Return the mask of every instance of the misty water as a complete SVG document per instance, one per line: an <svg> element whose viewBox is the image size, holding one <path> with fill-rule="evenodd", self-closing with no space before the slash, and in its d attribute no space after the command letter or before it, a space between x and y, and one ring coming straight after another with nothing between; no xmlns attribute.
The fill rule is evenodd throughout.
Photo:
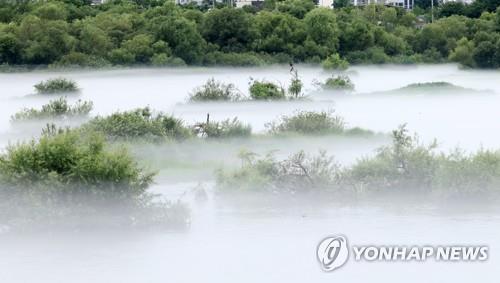
<svg viewBox="0 0 500 283"><path fill-rule="evenodd" d="M192 141L159 145L137 144L130 148L141 163L159 171L153 191L170 200L185 202L191 210L191 223L187 229L170 231L70 231L49 231L34 235L4 233L0 239L0 282L170 282L350 282L387 280L391 282L497 282L500 247L500 214L493 204L472 204L465 200L452 203L445 201L428 202L416 200L410 203L394 199L381 199L374 201L331 201L258 195L246 198L228 198L213 193L214 170L221 166L238 166L237 154L243 147L262 154L273 150L280 158L302 149L312 153L324 148L345 166L357 159L374 153L375 149L390 142L389 132L404 123L425 142L437 139L440 150L449 151L457 147L469 152L483 148L500 148L500 71L459 70L454 64L453 65L415 66L352 67L348 72L357 89L351 95L319 92L313 82L325 80L331 74L318 68L298 66L299 74L304 82L308 99L303 101L187 104L188 93L211 77L234 85L246 95L250 78L265 79L286 85L290 78L289 67L247 68L223 68L137 69L69 72L64 73L44 71L0 74L0 145L3 149L7 144L39 134L40 125L21 129L12 127L9 121L11 115L24 107L40 107L52 98L33 95L33 85L45 79L61 76L75 80L82 89L80 95L67 97L71 102L80 99L94 101L93 115L106 115L119 110L127 110L145 106L174 115L189 123L204 121L208 112L214 121L236 117L252 126L254 133L264 133L266 123L298 110L333 110L344 118L349 127L363 127L379 134L369 137L257 137L246 140L212 141ZM473 263L428 261L423 263L352 262L332 273L325 273L319 268L315 253L318 242L326 236L340 233L346 235L352 244L403 245L489 245L491 258L486 262ZM454 92L433 89L408 93L392 91L413 83L434 82L448 82L464 89ZM208 200L196 199L194 190L201 185L208 193Z"/></svg>

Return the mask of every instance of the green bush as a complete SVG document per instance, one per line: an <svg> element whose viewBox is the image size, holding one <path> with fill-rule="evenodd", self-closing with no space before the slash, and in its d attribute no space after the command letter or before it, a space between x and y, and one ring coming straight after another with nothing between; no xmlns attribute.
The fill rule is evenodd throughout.
<svg viewBox="0 0 500 283"><path fill-rule="evenodd" d="M437 143L424 144L420 142L417 136L410 136L404 124L392 133L393 144L379 148L374 156L362 158L349 167L340 167L323 152L318 156L309 157L302 152L279 162L272 154L258 159L254 153L244 152L240 155L242 166L234 170L220 169L216 172L216 185L220 191L240 191L301 192L313 190L348 193L352 196L397 195L409 197L420 196L428 196L453 197L457 196L476 197L500 197L500 150L480 150L466 155L463 151L457 150L448 154L436 152Z"/></svg>
<svg viewBox="0 0 500 283"><path fill-rule="evenodd" d="M186 66L186 63L180 58L166 55L168 54L163 53L159 53L154 55L151 60L152 65L155 66L160 67L164 66L179 67Z"/></svg>
<svg viewBox="0 0 500 283"><path fill-rule="evenodd" d="M435 142L428 145L421 144L416 137L409 136L405 126L400 126L397 130L393 131L393 141L392 145L380 148L374 157L361 159L348 171L352 183L358 186L372 191L381 190L405 190L409 191L420 190L430 190L433 179L433 175L437 165L435 152L436 144Z"/></svg>
<svg viewBox="0 0 500 283"><path fill-rule="evenodd" d="M288 93L290 97L296 99L302 96L302 93L303 83L300 78L297 70L294 70L292 73L292 77L290 81L290 84L288 88Z"/></svg>
<svg viewBox="0 0 500 283"><path fill-rule="evenodd" d="M215 80L214 78L211 78L202 86L195 89L190 95L189 100L193 102L216 101L235 101L240 100L241 96L239 92L233 84L225 84Z"/></svg>
<svg viewBox="0 0 500 283"><path fill-rule="evenodd" d="M280 86L271 82L263 81L253 80L250 85L249 91L252 99L259 100L281 100L286 99L286 94L284 89Z"/></svg>
<svg viewBox="0 0 500 283"><path fill-rule="evenodd" d="M240 156L242 163L241 168L230 170L219 169L216 173L216 186L218 190L227 192L250 191L264 191L278 193L285 193L306 192L322 190L336 191L339 187L339 183L341 179L341 167L323 152L316 156L309 156L302 152L297 153L282 161L277 161L271 153L259 159L256 154L249 152L243 152Z"/></svg>
<svg viewBox="0 0 500 283"><path fill-rule="evenodd" d="M46 190L60 190L65 193L74 193L81 192L107 198L136 198L143 194L148 186L152 181L153 174L143 172L124 149L113 151L106 150L104 141L102 137L94 134L87 137L77 130L57 130L45 132L39 140L8 146L6 152L0 158L0 179L1 183L17 187L38 189L36 185L45 183L50 185Z"/></svg>
<svg viewBox="0 0 500 283"><path fill-rule="evenodd" d="M62 78L54 78L56 79L51 79L44 81L41 82L35 85L34 87L39 94L46 94L67 93L78 92L79 90L77 84L73 81L68 79Z"/></svg>
<svg viewBox="0 0 500 283"><path fill-rule="evenodd" d="M180 139L184 139L191 136L191 130L185 126L182 120L160 113L154 115L148 107L130 111L114 113L106 117L96 117L83 126L84 129L95 131L101 133L109 139L143 139L147 140L160 141L166 138Z"/></svg>
<svg viewBox="0 0 500 283"><path fill-rule="evenodd" d="M108 67L112 65L105 59L100 57L77 52L72 52L66 55L65 55L58 61L51 65L51 67L80 67L101 68Z"/></svg>
<svg viewBox="0 0 500 283"><path fill-rule="evenodd" d="M79 100L73 105L68 104L66 98L62 97L58 99L50 101L48 104L43 105L41 109L30 108L26 108L19 112L18 112L11 117L11 121L15 122L22 121L34 120L39 119L47 119L62 118L85 117L92 111L93 107L93 103L90 101L83 101Z"/></svg>
<svg viewBox="0 0 500 283"><path fill-rule="evenodd" d="M300 111L291 116L283 116L279 119L270 123L266 124L266 126L271 134L297 133L302 134L330 134L334 133L339 134L344 132L345 128L345 124L343 118L335 115L331 112L321 111L322 112L306 111Z"/></svg>
<svg viewBox="0 0 500 283"><path fill-rule="evenodd" d="M344 75L340 75L336 76L333 76L329 78L322 84L320 84L321 87L326 90L353 90L355 86L354 85L348 76Z"/></svg>
<svg viewBox="0 0 500 283"><path fill-rule="evenodd" d="M208 53L204 59L205 65L214 66L234 66L238 67L253 66L263 66L266 62L254 53L225 53L217 51L217 52Z"/></svg>
<svg viewBox="0 0 500 283"><path fill-rule="evenodd" d="M339 54L335 53L327 57L322 63L322 67L327 70L344 70L348 69L350 63L340 57Z"/></svg>
<svg viewBox="0 0 500 283"><path fill-rule="evenodd" d="M147 193L147 188L153 181L154 174L146 171L138 166L125 148L111 150L107 147L102 136L95 133L88 135L77 130L59 130L49 127L39 139L8 146L5 152L0 155L0 206L3 223L17 225L21 222L39 221L44 223L65 222L91 216L90 220L96 223L107 213L111 213L111 225L123 224L138 225L137 221L144 221L148 223L164 221L171 221L169 206L161 203L154 202L152 196Z"/></svg>
<svg viewBox="0 0 500 283"><path fill-rule="evenodd" d="M208 138L224 138L243 137L247 137L251 136L252 130L250 125L244 124L236 118L231 119L227 119L222 121L211 121L203 123L199 123L195 126L195 130L200 136Z"/></svg>

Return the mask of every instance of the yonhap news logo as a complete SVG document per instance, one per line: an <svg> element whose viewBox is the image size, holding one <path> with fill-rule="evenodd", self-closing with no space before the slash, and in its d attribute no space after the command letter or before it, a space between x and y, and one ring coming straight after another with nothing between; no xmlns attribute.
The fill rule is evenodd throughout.
<svg viewBox="0 0 500 283"><path fill-rule="evenodd" d="M434 260L438 262L448 261L453 262L461 261L462 262L483 262L488 260L489 256L489 247L485 245L474 246L462 245L445 245L433 246L429 245L421 246L416 245L412 246L394 246L358 245L349 246L347 237L342 235L328 236L320 242L317 247L316 254L322 270L329 272L337 269L343 266L349 259L350 254L352 254L352 259L357 262L362 261L373 262L373 261L396 262L405 262Z"/></svg>
<svg viewBox="0 0 500 283"><path fill-rule="evenodd" d="M339 236L326 237L318 246L317 251L317 257L320 263L322 269L326 271L332 271L340 267L346 263L348 259L349 255L349 250L347 240L344 236Z"/></svg>

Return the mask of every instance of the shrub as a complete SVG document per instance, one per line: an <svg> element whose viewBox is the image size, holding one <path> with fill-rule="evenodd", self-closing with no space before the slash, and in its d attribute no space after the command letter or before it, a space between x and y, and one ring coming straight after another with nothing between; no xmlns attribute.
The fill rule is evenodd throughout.
<svg viewBox="0 0 500 283"><path fill-rule="evenodd" d="M322 63L322 67L327 70L333 70L331 69L338 70L344 70L348 69L349 65L349 63L345 60L341 58L340 58L339 54L335 53L327 57Z"/></svg>
<svg viewBox="0 0 500 283"><path fill-rule="evenodd" d="M391 145L380 147L374 156L358 160L350 167L342 168L323 152L318 156L308 157L302 151L282 161L277 161L273 155L269 154L262 158L251 152L243 152L240 156L242 163L240 168L233 170L217 170L216 186L219 190L234 191L254 191L259 190L275 192L301 192L314 190L336 192L342 192L361 195L373 193L382 193L394 195L405 195L409 197L420 195L483 197L498 197L500 192L500 151L483 150L469 154L456 150L449 154L435 152L437 145L435 141L429 144L422 144L416 135L410 136L404 124L392 133L393 141Z"/></svg>
<svg viewBox="0 0 500 283"><path fill-rule="evenodd" d="M45 222L51 222L60 218L86 216L90 213L98 213L102 218L102 212L106 212L112 207L119 209L113 212L112 222L125 222L130 225L135 224L132 219L144 216L153 212L160 213L147 220L168 219L168 208L159 203L154 203L152 196L147 193L148 186L152 183L154 174L146 171L138 166L129 153L123 148L112 150L107 148L102 136L96 134L86 135L77 130L59 130L50 127L39 139L10 146L0 156L0 184L2 217L13 222L33 217ZM96 216L92 221L101 221ZM32 214L26 215L27 210Z"/></svg>
<svg viewBox="0 0 500 283"><path fill-rule="evenodd" d="M77 52L70 52L69 54L62 56L60 60L51 65L51 67L83 67L100 68L112 66L109 62L103 58L96 56L88 55L83 53Z"/></svg>
<svg viewBox="0 0 500 283"><path fill-rule="evenodd" d="M481 149L477 153L471 154L466 154L458 149L450 155L441 154L438 158L438 164L434 176L432 184L434 190L439 192L463 195L470 195L498 193L500 186L500 150L488 150Z"/></svg>
<svg viewBox="0 0 500 283"><path fill-rule="evenodd" d="M228 119L218 122L207 121L206 123L198 123L195 127L196 132L203 137L212 138L222 138L243 137L247 137L251 135L252 130L250 125L246 125L244 124L236 118Z"/></svg>
<svg viewBox="0 0 500 283"><path fill-rule="evenodd" d="M289 96L296 99L300 97L302 92L303 84L299 77L297 69L292 71L292 76L288 90Z"/></svg>
<svg viewBox="0 0 500 283"><path fill-rule="evenodd" d="M153 174L143 172L135 163L125 150L109 151L104 149L104 140L98 135L92 135L88 137L75 130L58 130L54 131L46 131L39 140L7 147L6 153L1 156L0 161L1 175L0 180L5 184L29 188L45 182L51 184L50 188L55 190L63 188L66 193L84 192L88 194L100 195L98 197L122 197L133 198L141 195L152 181Z"/></svg>
<svg viewBox="0 0 500 283"><path fill-rule="evenodd" d="M436 160L436 156L433 151L437 146L436 141L428 145L421 144L416 136L409 136L405 124L392 132L393 140L392 145L380 148L375 156L371 158L365 158L358 161L348 172L353 184L357 184L358 187L368 188L371 190L390 189L407 190L430 190L434 172L437 165Z"/></svg>
<svg viewBox="0 0 500 283"><path fill-rule="evenodd" d="M189 100L193 102L214 101L236 101L242 98L240 94L233 84L225 84L217 81L213 78L211 78L202 86L195 89L190 95Z"/></svg>
<svg viewBox="0 0 500 283"><path fill-rule="evenodd" d="M336 116L331 112L321 111L323 112L305 111L300 111L291 116L283 116L279 119L270 123L266 124L266 126L271 134L293 133L306 134L318 134L341 133L345 130L345 124L342 117Z"/></svg>
<svg viewBox="0 0 500 283"><path fill-rule="evenodd" d="M62 78L54 78L56 79L51 79L44 81L41 82L35 85L34 87L39 94L46 94L65 93L78 92L79 90L77 84L73 81L68 79Z"/></svg>
<svg viewBox="0 0 500 283"><path fill-rule="evenodd" d="M340 75L336 76L333 76L329 78L322 84L320 84L321 87L326 90L352 90L354 89L354 85L348 76L344 75Z"/></svg>
<svg viewBox="0 0 500 283"><path fill-rule="evenodd" d="M103 134L108 138L113 139L141 139L157 141L167 138L182 139L187 138L191 136L191 130L185 126L182 120L161 113L155 114L147 107L130 111L122 112L117 112L107 117L96 117L83 126L85 129L99 132Z"/></svg>
<svg viewBox="0 0 500 283"><path fill-rule="evenodd" d="M272 82L253 80L250 85L249 92L252 99L259 100L279 100L286 99L286 95L284 89L276 84L272 83Z"/></svg>
<svg viewBox="0 0 500 283"><path fill-rule="evenodd" d="M168 66L177 67L186 66L186 63L181 59L177 57L169 56L167 54L163 53L158 53L160 54L156 54L151 58L151 62L153 66L161 67L162 66Z"/></svg>
<svg viewBox="0 0 500 283"><path fill-rule="evenodd" d="M217 52L208 53L204 60L206 65L232 66L238 67L253 66L263 66L266 62L261 58L253 53L224 53L219 51L215 51Z"/></svg>
<svg viewBox="0 0 500 283"><path fill-rule="evenodd" d="M218 190L225 191L267 191L279 193L289 193L315 191L320 189L325 190L334 190L339 188L338 186L341 179L341 170L339 165L330 157L326 156L325 151L316 156L308 156L302 151L282 161L277 161L273 155L269 154L259 159L256 154L249 152L243 152L240 156L243 165L239 168L234 170L227 170L221 169L216 172L216 184Z"/></svg>
<svg viewBox="0 0 500 283"><path fill-rule="evenodd" d="M478 90L470 89L459 86L446 82L426 82L424 83L413 83L395 90L390 91L396 93L404 93L408 94L415 93L423 93L440 94L444 94L448 93L451 94L464 93L479 92Z"/></svg>
<svg viewBox="0 0 500 283"><path fill-rule="evenodd" d="M13 122L40 119L62 118L83 117L87 116L93 108L93 103L90 101L84 101L78 100L73 106L67 103L66 98L62 97L58 99L50 101L48 104L42 106L42 109L39 110L34 108L26 108L12 116L11 119Z"/></svg>

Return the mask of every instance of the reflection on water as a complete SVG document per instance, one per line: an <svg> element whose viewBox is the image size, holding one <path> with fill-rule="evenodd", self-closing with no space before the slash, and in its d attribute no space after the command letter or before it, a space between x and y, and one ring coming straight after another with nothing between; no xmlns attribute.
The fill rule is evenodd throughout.
<svg viewBox="0 0 500 283"><path fill-rule="evenodd" d="M212 170L222 164L234 167L237 163L236 154L243 147L262 153L276 149L284 156L299 149L310 151L326 149L346 165L388 141L383 135L373 139L328 137L258 138L225 142L189 142L182 144L134 146L133 151L142 161L161 171L156 184L152 189L170 199L188 202L193 211L191 227L184 231L152 232L90 232L46 233L39 235L3 235L0 242L0 282L175 282L354 282L364 281L415 282L496 282L500 232L500 215L496 209L462 206L450 208L444 203L406 205L392 199L381 203L349 203L277 198L235 200L218 197L211 192L213 177ZM350 74L357 90L353 95L310 95L310 101L222 104L185 104L187 93L211 77L233 83L246 94L250 77L285 82L289 79L288 69L276 67L260 69L180 69L154 70L150 69L67 73L38 72L17 74L0 74L0 145L34 134L36 130L16 131L9 125L9 116L21 108L40 106L50 99L45 97L27 97L35 83L47 78L62 75L76 80L83 90L81 96L69 98L94 101L96 115L148 105L155 109L175 114L188 122L201 121L208 112L215 120L237 116L243 121L251 124L256 132L263 132L265 123L296 110L334 110L345 118L349 126L358 126L385 133L405 122L426 141L437 138L445 151L458 145L470 151L482 147L499 147L500 71L462 71L451 65L413 67L355 67ZM333 273L323 273L316 264L315 245L328 234L344 233L352 243L388 245L463 244L486 244L490 246L490 260L485 263L350 263ZM414 82L444 81L475 90L491 90L491 92L454 95L437 95L431 91L425 93L374 95L368 93L390 91ZM312 80L324 80L329 74L317 68L301 66L299 72L308 90L313 90ZM194 200L194 190L200 181L208 192L208 201Z"/></svg>

